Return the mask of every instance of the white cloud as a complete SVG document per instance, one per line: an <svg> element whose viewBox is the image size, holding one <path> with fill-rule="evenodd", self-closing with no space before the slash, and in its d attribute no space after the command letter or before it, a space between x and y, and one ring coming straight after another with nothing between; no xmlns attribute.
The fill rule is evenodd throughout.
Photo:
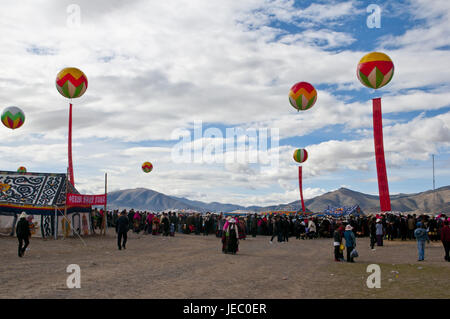
<svg viewBox="0 0 450 319"><path fill-rule="evenodd" d="M74 143L75 179L81 191L96 192L103 189L103 172L108 171L111 189L146 187L170 194L192 194L193 198L249 204L292 201L298 198L295 165L292 160L293 148L307 146L311 157L305 165L305 179L312 182L320 178L339 179L343 170L372 170L374 163L373 149L371 102L354 97L364 89L355 76L356 64L365 53L345 49L357 40L357 36L334 28L360 12L356 1L324 2L298 7L291 1L250 0L226 2L214 1L77 1L81 9L81 28L67 28L67 6L71 1L27 1L4 3L0 15L0 30L5 36L0 41L0 57L4 62L0 79L0 106L18 105L26 111L27 121L21 129L4 133L0 146L3 156L0 160L1 168L15 170L19 164L38 170L65 172L66 167L68 103L55 89L54 79L58 71L65 66L77 66L85 72L90 82L85 96L74 100ZM429 23L397 37L386 38L380 44L394 60L396 71L392 81L383 91L383 114L433 110L440 111L449 105L448 51L434 49L448 43L448 4L419 1L411 6L413 14ZM280 128L280 138L296 138L297 145L276 147L271 152L280 151L280 168L262 171L251 165L227 165L173 164L171 156L172 132L177 129L191 129L195 120L221 127ZM384 120L386 157L389 165L398 166L409 160L421 160L441 148L448 149L449 112L433 117L421 116L412 120ZM306 80L316 86L331 85L329 89L318 90L318 102L311 110L297 113L288 103L287 94L293 83ZM309 135L341 125L348 138L310 142ZM277 26L277 22L290 23L304 31L292 35ZM152 161L156 167L151 174L142 174L140 164L146 160ZM317 184L305 190L305 198L326 190ZM349 90L348 96L338 96L334 87ZM224 139L211 137L203 142L220 143Z"/></svg>

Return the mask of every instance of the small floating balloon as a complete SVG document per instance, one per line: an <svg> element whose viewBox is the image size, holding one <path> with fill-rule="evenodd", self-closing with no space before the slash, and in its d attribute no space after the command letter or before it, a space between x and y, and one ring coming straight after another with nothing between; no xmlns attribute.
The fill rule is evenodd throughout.
<svg viewBox="0 0 450 319"><path fill-rule="evenodd" d="M2 113L1 118L2 123L8 128L12 129L16 129L20 127L24 124L25 119L25 115L23 111L19 108L15 106L10 106L5 109Z"/></svg>
<svg viewBox="0 0 450 319"><path fill-rule="evenodd" d="M65 68L58 73L56 79L56 87L59 93L63 96L67 98L77 98L82 96L85 92L88 86L88 82L87 78L83 72L77 68L69 67L70 68Z"/></svg>
<svg viewBox="0 0 450 319"><path fill-rule="evenodd" d="M27 173L27 169L23 166L20 166L17 170L18 173Z"/></svg>
<svg viewBox="0 0 450 319"><path fill-rule="evenodd" d="M393 77L394 71L394 65L390 57L383 53L379 52L371 52L363 57L359 62L357 68L357 76L360 82L365 86L373 89L377 89L382 87L389 83Z"/></svg>
<svg viewBox="0 0 450 319"><path fill-rule="evenodd" d="M298 110L306 110L312 107L315 103L317 99L317 92L313 86L307 82L299 82L294 84L290 90L289 95L289 100L291 105Z"/></svg>
<svg viewBox="0 0 450 319"><path fill-rule="evenodd" d="M144 162L142 165L142 170L146 173L148 173L152 171L153 167L153 165L149 162Z"/></svg>
<svg viewBox="0 0 450 319"><path fill-rule="evenodd" d="M301 163L305 162L306 161L308 157L308 153L307 153L306 149L298 149L294 151L294 153L293 157L296 162Z"/></svg>

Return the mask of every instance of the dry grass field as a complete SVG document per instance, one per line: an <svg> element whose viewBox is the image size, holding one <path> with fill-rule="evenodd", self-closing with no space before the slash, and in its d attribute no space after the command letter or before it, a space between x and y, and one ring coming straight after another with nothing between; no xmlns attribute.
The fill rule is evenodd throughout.
<svg viewBox="0 0 450 319"><path fill-rule="evenodd" d="M269 243L269 237L249 238L240 242L240 252L236 255L222 255L220 240L214 236L179 235L168 237L130 234L126 250L117 250L115 234L111 231L106 237L94 236L84 238L87 247L77 238L53 240L32 239L29 250L22 259L17 256L17 238L0 237L0 298L190 298L364 298L450 298L450 263L444 261L442 243L432 243L426 246L426 261L417 262L416 242L385 242L385 247L378 247L374 252L369 249L368 239L358 239L357 246L360 256L354 264L333 262L332 239L304 240L291 239L288 243ZM81 269L81 288L69 289L65 283L69 274L65 271L69 264L78 264ZM369 289L366 285L368 274L366 270L368 264L378 264L381 268L381 288Z"/></svg>

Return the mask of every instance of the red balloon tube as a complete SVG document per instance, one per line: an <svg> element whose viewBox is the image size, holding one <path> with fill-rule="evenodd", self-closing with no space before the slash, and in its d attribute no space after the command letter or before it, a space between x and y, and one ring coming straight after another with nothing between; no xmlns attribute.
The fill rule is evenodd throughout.
<svg viewBox="0 0 450 319"><path fill-rule="evenodd" d="M301 200L302 208L303 213L305 213L305 206L303 197L302 188L302 166L299 166L299 184L300 196Z"/></svg>
<svg viewBox="0 0 450 319"><path fill-rule="evenodd" d="M383 141L382 115L381 106L381 98L373 98L373 118L374 138L375 152L379 191L380 207L382 212L391 211L391 207L386 168Z"/></svg>
<svg viewBox="0 0 450 319"><path fill-rule="evenodd" d="M68 155L69 175L69 180L72 185L75 186L74 179L73 167L72 156L72 105L70 102L69 117L69 122L68 141Z"/></svg>

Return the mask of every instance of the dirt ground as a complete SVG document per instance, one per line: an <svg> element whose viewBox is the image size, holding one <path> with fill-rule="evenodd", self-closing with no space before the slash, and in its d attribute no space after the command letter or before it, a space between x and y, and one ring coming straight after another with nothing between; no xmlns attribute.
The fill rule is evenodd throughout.
<svg viewBox="0 0 450 319"><path fill-rule="evenodd" d="M385 241L385 246L370 251L368 238L356 240L360 256L354 264L333 262L332 239L302 240L290 239L288 243L269 243L269 237L262 236L240 241L240 252L236 255L222 254L220 240L214 236L176 234L175 238L130 233L126 250L117 250L115 233L110 231L106 237L92 236L84 238L87 247L77 238L53 240L31 239L30 248L22 259L17 256L17 238L0 237L0 298L186 298L190 299L205 298L410 298L450 298L450 263L444 261L444 251L441 242L427 244L424 262L417 262L416 242ZM381 288L368 289L365 282L370 274L365 271L368 264L378 264L381 268ZM81 270L81 288L69 289L65 283L70 274L65 271L69 264L78 264Z"/></svg>

